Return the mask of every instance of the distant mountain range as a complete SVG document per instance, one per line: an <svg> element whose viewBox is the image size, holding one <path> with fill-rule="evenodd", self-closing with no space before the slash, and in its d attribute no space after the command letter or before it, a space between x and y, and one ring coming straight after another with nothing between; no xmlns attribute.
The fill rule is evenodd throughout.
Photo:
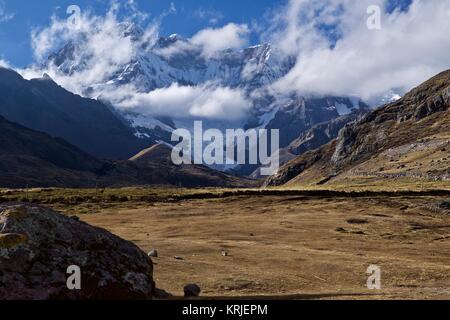
<svg viewBox="0 0 450 320"><path fill-rule="evenodd" d="M201 48L177 35L161 37L154 43L143 42L144 32L138 26L128 23L122 23L123 36L132 40L138 49L128 62L118 67L118 71L104 80L86 84L82 89L83 95L109 103L102 94L105 90L110 91L125 85L132 85L139 93L147 93L157 89L167 88L176 83L183 86L197 86L206 84L210 87L218 86L242 90L252 105L245 117L239 120L216 120L202 119L205 128L232 129L240 128L279 129L281 137L281 147L286 147L301 135L318 124L330 121L349 114L369 111L369 106L356 97L307 97L291 94L280 97L270 93L269 86L287 74L295 64L295 59L283 56L268 44L254 46L240 50L225 50L208 57L202 54ZM116 109L116 115L124 120L136 137L154 142L171 144L170 135L175 128L192 129L194 118L181 118L177 115L163 116L143 114L135 111ZM76 41L71 41L49 56L44 69L50 66L55 67L62 75L73 76L90 67L85 63L90 57L85 55L83 51L85 38L81 37ZM255 168L247 166L232 169L241 174L250 174Z"/></svg>
<svg viewBox="0 0 450 320"><path fill-rule="evenodd" d="M202 166L175 166L171 160L171 147L164 144L136 137L133 133L133 129L120 120L120 115L100 102L74 95L60 87L48 77L27 81L11 70L0 69L0 129L0 187L92 187L96 186L113 187L156 185L195 187L240 187L257 186L258 182L252 179L240 178ZM287 112L292 111L290 119L277 116L267 123L267 127L286 124L289 120L294 126L288 131L292 136L282 136L284 148L280 151L282 163L287 162L276 175L267 179L266 186L309 184L318 185L333 183L344 184L354 181L371 181L378 179L404 179L450 180L450 70L431 79L409 93L401 99L368 113L364 103L345 115L333 117L334 104L354 103L344 98L299 99L294 106L287 106ZM260 178L257 168L251 168L250 174L255 178Z"/></svg>
<svg viewBox="0 0 450 320"><path fill-rule="evenodd" d="M42 78L26 80L14 71L0 67L0 132L3 136L0 147L2 157L0 186L91 186L98 183L109 186L149 185L216 186L255 186L255 180L235 176L261 178L258 165L245 165L214 168L233 173L227 174L202 166L174 166L170 160L172 131L178 128L192 129L194 117L184 118L177 115L151 115L119 109L101 95L103 89L119 88L130 85L141 93L167 88L176 83L182 86L200 86L205 84L242 90L252 105L245 117L239 120L215 120L203 119L204 128L233 129L280 129L280 159L283 166L279 173L265 181L269 186L300 183L323 184L359 177L422 177L428 179L442 179L448 176L448 157L439 157L448 153L449 131L448 115L450 72L444 72L415 89L399 100L392 91L386 94L387 105L373 111L369 106L356 97L316 96L303 96L291 93L281 96L270 93L269 86L288 73L294 65L294 60L280 55L268 44L237 50L225 50L210 56L203 55L200 48L176 35L161 38L150 44L143 41L143 31L134 25L123 23L123 35L140 45L130 62L118 67L118 71L102 81L87 83L82 96L67 91L45 74ZM78 41L68 43L51 55L42 69L53 65L62 75L73 76L89 67L83 62L83 36Z"/></svg>

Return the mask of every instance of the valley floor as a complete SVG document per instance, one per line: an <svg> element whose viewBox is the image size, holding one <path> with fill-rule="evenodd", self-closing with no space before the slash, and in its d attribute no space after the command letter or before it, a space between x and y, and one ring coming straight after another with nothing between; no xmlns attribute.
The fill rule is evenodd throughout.
<svg viewBox="0 0 450 320"><path fill-rule="evenodd" d="M159 251L159 258L155 258L155 279L158 286L180 297L183 286L189 283L197 283L202 287L204 297L252 297L259 296L301 298L400 299L427 298L450 299L450 215L436 208L435 204L445 199L427 197L357 198L321 198L297 196L262 196L256 197L240 196L223 199L201 199L151 205L139 204L127 207L101 210L98 214L81 216L83 220L94 225L103 227L124 238L132 241L148 253L153 247ZM368 265L380 265L382 274L382 291L369 291L366 286ZM222 254L223 250L229 254L225 258ZM183 260L174 259L180 256Z"/></svg>
<svg viewBox="0 0 450 320"><path fill-rule="evenodd" d="M133 242L146 252L156 248L160 256L153 259L155 266L154 276L157 286L181 298L183 285L196 282L202 289L202 296L207 298L232 297L250 297L318 299L450 299L450 216L448 208L441 205L450 199L449 189L432 194L428 193L371 193L355 195L280 191L252 191L148 190L102 190L104 199L98 204L97 191L34 190L25 195L28 200L64 211L71 215L77 213L82 220L107 229L115 234ZM381 291L367 290L367 269L371 264L381 267ZM2 191L3 200L13 200L20 195L16 191ZM122 193L123 198L108 193Z"/></svg>

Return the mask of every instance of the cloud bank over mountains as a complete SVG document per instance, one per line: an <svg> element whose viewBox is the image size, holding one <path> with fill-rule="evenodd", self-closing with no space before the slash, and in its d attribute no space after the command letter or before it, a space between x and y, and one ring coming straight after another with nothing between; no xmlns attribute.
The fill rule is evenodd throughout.
<svg viewBox="0 0 450 320"><path fill-rule="evenodd" d="M32 30L32 43L37 63L31 67L20 71L23 76L28 79L42 76L44 72L65 88L78 94L84 95L87 88L91 89L91 96L108 100L115 106L127 111L133 111L145 114L225 119L242 117L251 106L242 90L227 87L215 86L213 82L204 83L196 86L174 83L168 87L148 92L143 92L131 84L103 86L116 74L122 72L125 65L134 63L143 52L152 50L159 38L159 18L149 23L146 28L136 27L136 20L131 18L119 20L120 5L115 3L105 16L96 16L88 12L82 13L77 22L78 28L64 20L53 17L49 26L45 28ZM173 45L160 50L159 54L169 56L188 50L199 50L206 59L211 58L217 53L228 48L239 49L248 44L249 28L245 25L237 25L232 23L220 28L209 28L201 31L188 40L178 41ZM72 45L70 54L72 62L68 70L61 71L61 67L49 62L47 57L68 43Z"/></svg>
<svg viewBox="0 0 450 320"><path fill-rule="evenodd" d="M165 88L159 88L147 93L138 91L133 87L129 85L120 86L104 92L102 97L112 101L113 104L123 110L133 111L145 115L159 115L176 116L180 118L187 118L192 117L196 118L219 119L235 120L244 117L251 105L242 90L226 87L216 86L212 83L208 83L196 86L183 86L175 83L170 86Z"/></svg>
<svg viewBox="0 0 450 320"><path fill-rule="evenodd" d="M220 28L209 28L201 30L189 39L181 39L173 44L157 51L162 55L166 57L170 57L188 50L199 50L204 58L213 58L216 54L228 49L240 49L248 45L249 40L248 38L250 31L248 25L244 24L239 25L234 23L230 23Z"/></svg>
<svg viewBox="0 0 450 320"><path fill-rule="evenodd" d="M301 94L356 96L373 102L391 90L403 93L435 74L450 67L450 36L450 0L414 0L407 10L387 10L388 0L290 0L283 6L271 12L268 21L261 22L258 27L233 23L201 30L190 38L174 42L159 49L159 54L168 57L187 51L197 50L204 59L211 59L224 50L230 49L239 50L249 45L250 34L260 31L261 41L269 42L276 53L295 59L294 67L285 75L266 88L275 95ZM53 17L47 27L33 30L32 41L37 63L32 67L20 71L25 78L41 77L44 72L50 75L58 84L76 93L85 94L87 88L91 88L91 95L110 100L116 107L146 114L156 114L223 119L243 117L250 108L249 93L239 88L220 85L213 81L197 84L174 83L145 93L130 84L103 86L108 79L120 72L124 65L133 63L140 52L153 49L159 38L159 27L163 17L157 17L150 21L145 13L140 13L133 0L124 5L114 4L103 17L82 11L78 28L74 28L64 20ZM63 72L53 64L46 63L48 55L68 43L73 43L74 49L71 53L74 63ZM368 18L367 9L369 5L378 5L381 9L381 30L368 30L366 22ZM132 23L146 24L138 38ZM253 65L249 65L245 72L250 72ZM171 7L167 14L177 9ZM123 14L123 10L128 10L129 14Z"/></svg>
<svg viewBox="0 0 450 320"><path fill-rule="evenodd" d="M266 37L275 41L279 40L278 47L288 54L296 55L298 61L292 71L273 86L276 91L292 90L317 94L348 95L358 96L369 101L393 89L405 92L432 76L450 67L450 38L448 34L450 27L450 0L414 0L407 11L395 10L390 13L381 10L381 30L369 30L366 22L368 17L367 8L371 5L377 5L381 8L386 8L389 1L377 0L323 0L319 1L291 0L285 8L274 17L272 27Z"/></svg>

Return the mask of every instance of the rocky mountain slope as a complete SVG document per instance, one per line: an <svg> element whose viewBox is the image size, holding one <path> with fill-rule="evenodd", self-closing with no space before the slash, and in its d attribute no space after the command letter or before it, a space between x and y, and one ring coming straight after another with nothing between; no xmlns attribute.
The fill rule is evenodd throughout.
<svg viewBox="0 0 450 320"><path fill-rule="evenodd" d="M342 116L351 114L356 115L369 110L369 107L361 101L348 98L334 97L323 97L319 98L313 97L307 98L302 97L291 100L287 105L281 107L271 120L264 127L267 129L280 129L280 147L283 148L288 146L301 135L305 133L316 125L337 119Z"/></svg>
<svg viewBox="0 0 450 320"><path fill-rule="evenodd" d="M87 99L71 93L59 86L48 77L28 81L12 70L0 68L0 115L9 120L35 130L47 133L55 137L63 138L70 143L91 154L101 158L127 158L142 149L154 143L154 139L138 139L130 128L125 124L105 105L95 100Z"/></svg>
<svg viewBox="0 0 450 320"><path fill-rule="evenodd" d="M300 155L312 150L314 150L328 143L337 137L341 129L348 124L356 121L369 111L365 109L358 109L349 114L334 118L332 120L314 125L311 129L304 131L286 147L280 149L279 156L280 165L283 165ZM261 175L261 169L257 168L249 177L260 179L263 178L268 178Z"/></svg>
<svg viewBox="0 0 450 320"><path fill-rule="evenodd" d="M339 131L348 124L356 121L366 113L358 109L358 111L331 120L327 122L320 123L303 133L297 138L291 142L287 148L292 154L299 155L318 148L328 143L338 137Z"/></svg>
<svg viewBox="0 0 450 320"><path fill-rule="evenodd" d="M450 69L434 77L410 92L401 99L378 109L368 114L354 124L350 124L341 130L337 139L315 151L311 151L291 161L282 168L278 174L268 179L266 183L268 186L306 184L347 183L355 179L390 179L407 178L431 180L449 180L450 173Z"/></svg>

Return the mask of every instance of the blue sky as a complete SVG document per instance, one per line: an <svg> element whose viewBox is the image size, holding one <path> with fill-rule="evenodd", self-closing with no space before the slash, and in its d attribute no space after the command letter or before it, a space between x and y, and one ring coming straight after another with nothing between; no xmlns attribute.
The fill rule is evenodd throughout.
<svg viewBox="0 0 450 320"><path fill-rule="evenodd" d="M216 22L217 26L221 26L229 22L252 24L254 20L262 20L264 16L270 9L284 4L285 0L172 0L136 0L140 10L150 14L150 19L156 17L169 10L173 1L177 11L165 17L161 27L161 33L167 35L174 33L178 33L184 36L190 36L199 30L212 25ZM51 16L55 14L61 18L66 16L66 9L69 5L76 4L83 10L89 10L97 14L104 14L110 6L110 1L104 0L41 0L37 1L23 0L0 0L0 6L5 14L11 14L15 16L11 19L0 22L0 57L8 61L13 65L19 67L24 67L32 62L32 51L30 47L30 32L34 28L48 24ZM254 37L252 41L258 41Z"/></svg>

